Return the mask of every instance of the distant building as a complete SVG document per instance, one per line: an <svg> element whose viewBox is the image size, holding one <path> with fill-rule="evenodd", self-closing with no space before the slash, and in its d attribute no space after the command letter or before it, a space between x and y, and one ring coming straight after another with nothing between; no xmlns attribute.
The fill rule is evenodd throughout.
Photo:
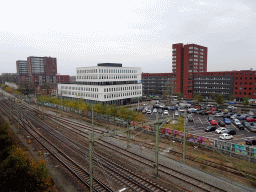
<svg viewBox="0 0 256 192"><path fill-rule="evenodd" d="M192 98L194 95L199 94L205 97L216 96L221 94L227 98L231 95L234 95L238 100L246 96L252 99L256 99L256 71L251 70L231 71L207 72L207 55L208 51L207 47L195 44L190 44L184 45L181 43L173 44L172 57L172 69L173 73L142 73L143 91L143 95L153 95L164 96L164 90L168 88L165 86L167 80L172 76L172 83L168 85L173 89L172 94L182 93L184 98Z"/></svg>
<svg viewBox="0 0 256 192"><path fill-rule="evenodd" d="M26 58L28 59L26 60L20 60L16 61L16 65L18 78L18 85L22 87L25 87L36 88L40 85L52 84L53 86L51 87L56 87L58 83L62 83L69 82L69 76L67 75L57 75L57 60L56 58L48 57L39 57L31 56Z"/></svg>
<svg viewBox="0 0 256 192"><path fill-rule="evenodd" d="M172 72L173 70L175 80L174 81L176 92L176 93L181 92L183 93L183 97L186 98L192 98L193 94L193 74L200 72L206 72L207 70L207 54L208 50L207 47L195 44L188 44L184 45L181 43L177 44L173 44L172 49L173 47L172 58Z"/></svg>
<svg viewBox="0 0 256 192"><path fill-rule="evenodd" d="M141 68L133 67L122 67L122 64L116 63L101 63L96 66L92 67L81 67L76 69L76 84L58 84L58 95L61 95L66 98L84 99L87 102L96 103L101 102L105 104L109 104L124 105L137 102L141 99L142 95L141 72Z"/></svg>
<svg viewBox="0 0 256 192"><path fill-rule="evenodd" d="M176 92L176 90L173 90L173 74L171 73L142 73L142 79L143 91L143 95L157 95L162 96L165 94L169 94L171 90Z"/></svg>
<svg viewBox="0 0 256 192"><path fill-rule="evenodd" d="M2 73L0 77L0 80L1 84L5 84L5 82L8 82L17 84L17 74L15 73Z"/></svg>

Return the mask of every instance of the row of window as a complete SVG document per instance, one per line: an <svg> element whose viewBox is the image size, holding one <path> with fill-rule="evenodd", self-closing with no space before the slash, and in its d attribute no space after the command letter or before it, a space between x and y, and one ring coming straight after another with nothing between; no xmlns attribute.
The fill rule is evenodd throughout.
<svg viewBox="0 0 256 192"><path fill-rule="evenodd" d="M190 58L189 61L197 61L204 62L204 60L200 59L201 60ZM176 60L175 61L176 63Z"/></svg>
<svg viewBox="0 0 256 192"><path fill-rule="evenodd" d="M137 75L98 75L100 76L96 75L92 75L88 76L88 75L86 76L77 76L77 79L136 79L137 77Z"/></svg>
<svg viewBox="0 0 256 192"><path fill-rule="evenodd" d="M194 88L208 89L231 89L228 87L215 87L201 86L195 86Z"/></svg>
<svg viewBox="0 0 256 192"><path fill-rule="evenodd" d="M202 63L198 63L196 62L192 63L194 62L189 62L188 65L198 65L198 64L202 66L205 64Z"/></svg>
<svg viewBox="0 0 256 192"><path fill-rule="evenodd" d="M201 77L203 78L199 77L195 77L194 80L228 80L232 79L228 77Z"/></svg>
<svg viewBox="0 0 256 192"><path fill-rule="evenodd" d="M121 91L125 91L132 90L141 89L141 86L129 86L127 87L123 87L109 88L104 88L104 92L110 92Z"/></svg>
<svg viewBox="0 0 256 192"><path fill-rule="evenodd" d="M241 94L246 95L248 94L245 92L244 93L240 92L239 91L239 95L243 95ZM251 91L250 93L249 91L248 95L252 95ZM235 92L235 95L238 95L238 92ZM253 93L253 95L256 95L256 93Z"/></svg>
<svg viewBox="0 0 256 192"><path fill-rule="evenodd" d="M189 73L196 72L204 72L204 70L198 70L200 71L196 70L188 70Z"/></svg>
<svg viewBox="0 0 256 192"><path fill-rule="evenodd" d="M121 69L99 69L99 73L137 73L137 70ZM88 69L86 70L77 70L77 74L82 73L97 73L98 70L96 69Z"/></svg>
<svg viewBox="0 0 256 192"><path fill-rule="evenodd" d="M208 93L209 95L209 93L220 94L228 94L226 95L230 94L230 92L220 91L203 91L199 90L197 91L193 91L196 93L200 93L200 94L204 93Z"/></svg>
<svg viewBox="0 0 256 192"><path fill-rule="evenodd" d="M199 50L199 48L197 47L189 47L190 51L191 49L198 50ZM200 48L200 52L201 51L206 51L202 48Z"/></svg>
<svg viewBox="0 0 256 192"><path fill-rule="evenodd" d="M75 92L65 91L61 91L61 94L70 95L82 97L83 97L98 98L98 94L88 93L83 93Z"/></svg>
<svg viewBox="0 0 256 192"><path fill-rule="evenodd" d="M104 97L105 99L110 98L122 97L131 96L140 95L141 93L141 91L136 91L138 92L132 92L120 93L108 94L104 95Z"/></svg>
<svg viewBox="0 0 256 192"><path fill-rule="evenodd" d="M84 87L77 87L65 86L61 86L62 91L63 90L65 89L74 90L78 90L81 91L79 90L83 91L98 92L98 88Z"/></svg>
<svg viewBox="0 0 256 192"><path fill-rule="evenodd" d="M212 83L208 82L194 82L194 84L219 84L226 85L230 85L230 83L226 82L210 82Z"/></svg>

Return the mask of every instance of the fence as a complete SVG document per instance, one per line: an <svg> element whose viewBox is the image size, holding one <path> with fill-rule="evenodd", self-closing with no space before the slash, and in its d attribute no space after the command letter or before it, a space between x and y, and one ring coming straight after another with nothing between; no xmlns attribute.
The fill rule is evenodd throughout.
<svg viewBox="0 0 256 192"><path fill-rule="evenodd" d="M187 133L186 136L186 141L192 144L196 144L208 149L214 151L218 150L224 154L227 154L234 157L241 158L247 158L251 161L256 161L256 148L251 146L240 145L225 141L217 140L211 140L211 139ZM127 120L108 115L100 114L94 112L93 115L95 120L103 121L107 123L113 124L119 126L126 127L132 124L130 120ZM90 118L92 117L92 111L87 111L81 110L50 103L44 102L44 106L50 107L72 113L82 116L86 116ZM184 134L183 132L169 129L163 128L160 134L160 137L164 137L169 139L182 142ZM148 125L138 129L146 134L155 135L155 129ZM37 104L41 104L41 102L37 100ZM31 102L28 98L26 101ZM35 101L32 102L35 103Z"/></svg>

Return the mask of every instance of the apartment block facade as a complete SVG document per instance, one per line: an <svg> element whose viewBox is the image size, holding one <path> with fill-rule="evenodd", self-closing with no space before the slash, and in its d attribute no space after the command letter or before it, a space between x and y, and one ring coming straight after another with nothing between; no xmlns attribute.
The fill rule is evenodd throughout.
<svg viewBox="0 0 256 192"><path fill-rule="evenodd" d="M183 97L186 98L192 98L193 96L193 76L195 73L202 72L206 72L207 70L207 54L208 50L207 47L195 44L188 44L184 45L181 43L177 43L179 44L173 44L172 49L173 47L172 56L172 69L174 76L174 84L176 91L176 93L181 92L183 93Z"/></svg>
<svg viewBox="0 0 256 192"><path fill-rule="evenodd" d="M20 60L16 61L16 66L18 78L18 85L22 87L26 87L28 86L32 88L36 88L40 85L48 84L52 84L56 87L58 82L59 83L69 82L69 76L67 75L57 75L57 60L56 58L48 57L39 57L31 56L26 58L28 59L26 60Z"/></svg>

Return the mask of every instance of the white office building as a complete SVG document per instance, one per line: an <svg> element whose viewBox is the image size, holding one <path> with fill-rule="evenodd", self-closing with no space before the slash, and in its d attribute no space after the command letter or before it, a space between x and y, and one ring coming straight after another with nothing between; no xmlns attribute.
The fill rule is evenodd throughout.
<svg viewBox="0 0 256 192"><path fill-rule="evenodd" d="M142 97L141 69L137 67L122 67L122 64L116 63L101 63L96 66L92 67L80 67L76 69L76 84L58 84L58 95L67 98L83 99L87 102L91 102L96 103L100 102L108 104L124 105L138 102Z"/></svg>

